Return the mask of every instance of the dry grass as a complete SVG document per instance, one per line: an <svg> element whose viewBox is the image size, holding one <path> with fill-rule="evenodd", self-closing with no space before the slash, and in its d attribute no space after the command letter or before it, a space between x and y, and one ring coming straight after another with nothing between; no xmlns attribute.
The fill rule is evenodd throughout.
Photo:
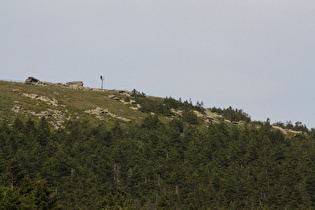
<svg viewBox="0 0 315 210"><path fill-rule="evenodd" d="M82 120L88 120L92 122L98 123L99 121L96 116L85 113L86 110L94 109L97 107L107 109L112 113L125 118L129 119L133 122L140 123L147 114L130 109L130 105L126 105L119 101L116 101L108 97L113 92L105 91L92 91L78 90L67 88L40 86L33 86L20 83L0 81L0 119L11 120L18 116L22 118L35 118L30 114L24 114L22 115L11 111L13 106L21 106L26 111L35 112L39 112L51 109L58 110L68 114L65 116L72 116L72 118L78 118ZM21 92L29 94L36 94L50 98L57 99L59 106L55 107L49 105L45 102L20 95ZM104 115L105 120L103 121L109 124L113 124L118 120L108 115ZM118 93L113 93L119 98L125 98L125 96Z"/></svg>

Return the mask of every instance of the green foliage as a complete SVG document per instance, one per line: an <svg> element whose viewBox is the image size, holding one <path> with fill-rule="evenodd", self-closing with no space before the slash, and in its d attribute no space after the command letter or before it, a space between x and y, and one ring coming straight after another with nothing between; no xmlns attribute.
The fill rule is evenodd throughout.
<svg viewBox="0 0 315 210"><path fill-rule="evenodd" d="M1 182L0 191L0 203L1 209L57 209L59 208L56 203L57 201L56 195L52 191L47 185L46 181L42 179L31 179L25 171L21 167L15 159L9 159L7 169L3 174Z"/></svg>
<svg viewBox="0 0 315 210"><path fill-rule="evenodd" d="M196 125L198 124L198 118L197 116L193 111L189 110L184 110L182 113L182 117L183 121L191 124Z"/></svg>
<svg viewBox="0 0 315 210"><path fill-rule="evenodd" d="M173 99L172 97L167 97L163 100L150 98L145 95L144 93L140 93L140 92L134 89L131 95L137 103L141 105L140 111L147 113L151 113L152 112L156 114L167 116L171 116L172 114L171 109L188 110L192 111L195 110L204 113L205 109L203 107L203 103L198 101L196 105L193 105L191 100L190 102L186 101L182 102L180 98L180 100Z"/></svg>
<svg viewBox="0 0 315 210"><path fill-rule="evenodd" d="M145 98L141 101L137 101L139 102L141 106L140 111L148 113L153 112L157 114L165 115L166 116L170 116L171 114L170 109L167 108L162 102L163 101L157 101L147 98Z"/></svg>
<svg viewBox="0 0 315 210"><path fill-rule="evenodd" d="M15 84L21 91L57 98L59 103L67 105L53 108L76 113L83 121L66 121L63 127L57 130L51 128L49 119L43 118L39 120L21 115L13 120L5 120L0 123L0 209L315 209L315 130L308 131L301 122L278 125L282 127L307 132L293 136L289 139L270 125L270 120L239 125L220 123L207 124L198 119L195 111L204 112L203 104L198 102L195 106L189 101L176 100L170 97L164 99L149 97L135 90L124 100L130 102L134 100L141 105L141 112L137 112L120 102L105 97L106 92L93 92L47 87L26 87L21 84ZM12 93L12 86L2 83L0 91L4 96L0 98L0 109L12 118L12 104L21 105L24 110L41 110L42 106L37 106L37 102L22 96L17 92ZM130 117L133 121L128 124L113 120L95 121L95 116L89 116L83 112L104 104L112 112L118 115ZM242 111L230 107L226 109L211 109L231 121L241 121L250 122L250 116ZM182 110L181 118L172 114L171 109Z"/></svg>
<svg viewBox="0 0 315 210"><path fill-rule="evenodd" d="M9 109L11 107L12 103L12 99L8 96L4 96L0 95L0 110L1 110Z"/></svg>
<svg viewBox="0 0 315 210"><path fill-rule="evenodd" d="M257 126L244 125L240 126L221 123L214 123L207 126L196 126L199 122L193 110L184 108L182 118L175 118L165 122L161 120L162 116L148 114L140 125L132 124L121 124L117 121L113 126L103 123L96 125L86 121L69 121L63 129L51 130L45 118L37 121L16 119L10 126L7 122L0 123L0 206L4 209L173 209L313 209L315 205L315 131L311 131L308 135L297 135L288 140L280 131L274 131L269 123L262 123Z"/></svg>
<svg viewBox="0 0 315 210"><path fill-rule="evenodd" d="M145 93L142 92L142 93L138 91L135 89L133 89L132 92L131 96L135 98L145 98L146 97Z"/></svg>
<svg viewBox="0 0 315 210"><path fill-rule="evenodd" d="M162 101L158 100L154 100L148 97L143 93L141 93L137 91L134 89L132 92L131 96L135 99L136 103L140 104L141 106L141 108L139 110L146 113L150 113L153 112L157 114L161 114L163 115L170 116L171 114L170 110L164 105Z"/></svg>
<svg viewBox="0 0 315 210"><path fill-rule="evenodd" d="M214 107L210 109L213 112L215 112L221 115L225 118L231 121L242 121L247 122L247 123L251 121L251 120L250 116L241 109L234 109L230 106L229 108L225 109L218 108Z"/></svg>
<svg viewBox="0 0 315 210"><path fill-rule="evenodd" d="M158 127L160 124L160 122L157 116L155 115L150 115L144 119L142 124L141 127L150 129L154 129L158 128Z"/></svg>
<svg viewBox="0 0 315 210"><path fill-rule="evenodd" d="M163 101L164 105L170 109L173 108L173 109L188 110L193 110L198 111L202 113L204 113L205 109L203 107L203 102L201 102L197 101L196 105L193 105L191 100L188 102L187 100L183 102L182 101L181 99L177 100L171 97L166 97Z"/></svg>

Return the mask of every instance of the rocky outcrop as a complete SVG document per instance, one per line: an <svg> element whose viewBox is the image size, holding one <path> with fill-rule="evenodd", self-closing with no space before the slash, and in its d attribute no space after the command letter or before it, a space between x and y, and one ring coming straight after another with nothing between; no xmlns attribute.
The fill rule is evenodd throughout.
<svg viewBox="0 0 315 210"><path fill-rule="evenodd" d="M105 120L104 115L105 114L106 114L114 118L127 122L131 121L131 120L124 117L121 117L115 114L108 111L108 109L104 109L99 107L96 108L91 110L86 110L85 113L87 113L92 114L97 116L95 117L101 120Z"/></svg>
<svg viewBox="0 0 315 210"><path fill-rule="evenodd" d="M34 116L39 118L39 119L43 117L48 118L50 118L49 123L54 126L55 129L62 128L63 128L63 123L66 121L64 120L69 120L73 117L70 116L66 117L66 113L62 111L58 110L48 109L44 111L37 111L37 112L29 110L24 109L22 106L18 105L14 105L11 109L11 111L15 112L15 113L30 114ZM67 110L66 111L67 113Z"/></svg>
<svg viewBox="0 0 315 210"><path fill-rule="evenodd" d="M105 109L98 107L96 109L88 110L84 111L87 113L97 115L105 114L109 113L108 109Z"/></svg>
<svg viewBox="0 0 315 210"><path fill-rule="evenodd" d="M277 126L273 125L272 128L278 130L284 134L287 135L289 133L294 134L292 135L303 134L303 131L296 131L289 129L285 129L279 126Z"/></svg>
<svg viewBox="0 0 315 210"><path fill-rule="evenodd" d="M199 118L204 119L202 120L206 123L219 123L223 118L222 116L212 112L211 111L207 109L204 113L202 113L198 111L195 110L193 111L195 115ZM178 116L182 116L182 110L177 110L172 108L171 110L170 108L171 113Z"/></svg>
<svg viewBox="0 0 315 210"><path fill-rule="evenodd" d="M73 81L65 83L54 83L42 81L34 77L29 77L25 80L25 84L29 85L40 86L47 86L64 88L68 88L80 90L89 91L104 91L103 89L97 88L84 87L84 83L81 81ZM130 92L125 90L106 90L113 93L123 94L127 96L130 96Z"/></svg>
<svg viewBox="0 0 315 210"><path fill-rule="evenodd" d="M54 106L58 106L58 102L57 99L51 98L49 98L45 96L41 96L37 94L36 94L20 93L20 95L27 97L45 102L49 105Z"/></svg>
<svg viewBox="0 0 315 210"><path fill-rule="evenodd" d="M66 86L74 89L79 89L83 88L83 82L81 81L73 81L72 82L68 82L67 81Z"/></svg>
<svg viewBox="0 0 315 210"><path fill-rule="evenodd" d="M132 105L129 108L136 111L140 109L141 107L141 105L140 104L136 104L136 101L129 98L130 96L130 92L126 91L122 91L120 92L116 90L114 91L117 91L116 94L119 93L117 94L122 94L127 98L129 99L127 100L123 98L120 98L115 95L108 95L107 97L113 100L122 102L125 105ZM110 90L111 93L114 90Z"/></svg>
<svg viewBox="0 0 315 210"><path fill-rule="evenodd" d="M25 82L25 84L30 85L36 84L36 83L40 81L34 77L28 77Z"/></svg>
<svg viewBox="0 0 315 210"><path fill-rule="evenodd" d="M113 95L108 95L108 98L110 98L117 101L121 101L120 100L117 96Z"/></svg>
<svg viewBox="0 0 315 210"><path fill-rule="evenodd" d="M82 86L84 85L82 81L77 81L67 82L66 84L60 83L53 83L42 81L39 80L33 77L28 77L25 82L25 84L29 85L42 86L62 87L67 88L78 89L82 89L91 90L91 88L86 88Z"/></svg>
<svg viewBox="0 0 315 210"><path fill-rule="evenodd" d="M15 107L14 105L11 109L11 111L12 111L16 113L20 113L24 110L23 109L21 106L17 105Z"/></svg>

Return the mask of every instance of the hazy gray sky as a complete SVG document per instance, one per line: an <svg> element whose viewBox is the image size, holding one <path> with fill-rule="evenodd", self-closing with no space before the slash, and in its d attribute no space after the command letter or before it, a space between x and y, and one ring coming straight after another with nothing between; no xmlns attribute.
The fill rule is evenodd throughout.
<svg viewBox="0 0 315 210"><path fill-rule="evenodd" d="M251 115L253 120L265 120L269 117L273 121L301 121L309 127L315 127L315 85L313 81L315 77L315 0L154 0L26 0L0 0L0 79L24 80L29 76L34 76L43 81L60 82L79 80L84 82L86 87L100 87L99 75L105 76L105 87L109 89L136 89L150 95L188 99L203 101L206 107L228 107L241 108Z"/></svg>

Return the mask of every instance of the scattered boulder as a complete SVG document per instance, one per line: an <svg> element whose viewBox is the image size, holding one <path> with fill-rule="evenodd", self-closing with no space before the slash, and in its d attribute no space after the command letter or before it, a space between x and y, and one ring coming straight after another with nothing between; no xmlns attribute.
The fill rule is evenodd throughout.
<svg viewBox="0 0 315 210"><path fill-rule="evenodd" d="M98 88L94 88L84 87L84 83L81 81L73 81L65 83L54 83L42 81L39 80L34 77L28 77L25 82L25 84L29 85L40 86L47 86L63 88L70 88L79 90L90 91L105 91L102 89ZM125 94L129 95L130 93L130 92L123 90L110 90L110 92L121 94Z"/></svg>
<svg viewBox="0 0 315 210"><path fill-rule="evenodd" d="M84 89L88 91L104 91L102 89L98 88L93 88L85 87Z"/></svg>
<svg viewBox="0 0 315 210"><path fill-rule="evenodd" d="M66 117L65 113L62 111L58 110L48 109L44 111L35 111L27 110L18 105L16 105L12 107L11 110L12 111L16 113L30 114L34 116L40 118L44 117L46 118L49 117L53 118L49 120L49 123L53 125L55 129L62 128L63 126L61 125L65 122L64 119L70 120L71 118L71 116ZM66 112L68 112L67 109Z"/></svg>
<svg viewBox="0 0 315 210"><path fill-rule="evenodd" d="M181 116L182 115L182 111L181 110L177 110L172 108L170 109L171 113L172 113L176 115L177 115Z"/></svg>
<svg viewBox="0 0 315 210"><path fill-rule="evenodd" d="M25 82L25 84L29 85L42 86L62 87L64 87L76 89L89 90L93 90L90 88L84 88L83 86L83 82L81 81L75 81L67 82L66 84L60 83L53 83L42 81L34 77L28 77Z"/></svg>
<svg viewBox="0 0 315 210"><path fill-rule="evenodd" d="M39 82L41 80L39 80L34 77L28 77L25 82L25 84L29 85L33 85Z"/></svg>
<svg viewBox="0 0 315 210"><path fill-rule="evenodd" d="M123 92L125 93L121 93L127 97L131 97L130 92Z"/></svg>
<svg viewBox="0 0 315 210"><path fill-rule="evenodd" d="M111 91L109 92L122 94L131 93L129 91L125 90L119 90L113 89L108 91Z"/></svg>
<svg viewBox="0 0 315 210"><path fill-rule="evenodd" d="M88 110L85 111L86 113L98 115L109 113L108 109L105 109L98 107L96 109Z"/></svg>
<svg viewBox="0 0 315 210"><path fill-rule="evenodd" d="M197 117L204 117L206 116L198 111L194 110L193 112L195 113Z"/></svg>
<svg viewBox="0 0 315 210"><path fill-rule="evenodd" d="M104 109L99 107L95 108L97 109L87 110L84 112L87 113L96 115L96 119L97 118L101 120L103 120L105 119L101 116L105 114L112 116L111 117L127 122L132 120L122 117L121 117L115 114L108 111L108 109Z"/></svg>
<svg viewBox="0 0 315 210"><path fill-rule="evenodd" d="M58 106L58 102L57 99L53 98L49 98L45 96L41 96L37 94L30 94L24 93L20 93L22 96L29 97L29 98L39 100L45 102L49 105L54 106Z"/></svg>
<svg viewBox="0 0 315 210"><path fill-rule="evenodd" d="M81 81L73 81L71 82L67 82L66 85L67 86L74 89L79 89L83 88L83 82Z"/></svg>
<svg viewBox="0 0 315 210"><path fill-rule="evenodd" d="M295 135L299 134L303 134L303 131L295 131L291 129L285 129L279 126L277 126L273 125L272 128L273 128L280 131L281 132L286 135L286 134L290 133Z"/></svg>
<svg viewBox="0 0 315 210"><path fill-rule="evenodd" d="M110 98L117 101L121 101L119 98L114 95L108 95L108 98Z"/></svg>
<svg viewBox="0 0 315 210"><path fill-rule="evenodd" d="M18 113L24 110L23 109L22 107L17 105L18 106L14 106L11 108L11 112L12 111L16 113Z"/></svg>

